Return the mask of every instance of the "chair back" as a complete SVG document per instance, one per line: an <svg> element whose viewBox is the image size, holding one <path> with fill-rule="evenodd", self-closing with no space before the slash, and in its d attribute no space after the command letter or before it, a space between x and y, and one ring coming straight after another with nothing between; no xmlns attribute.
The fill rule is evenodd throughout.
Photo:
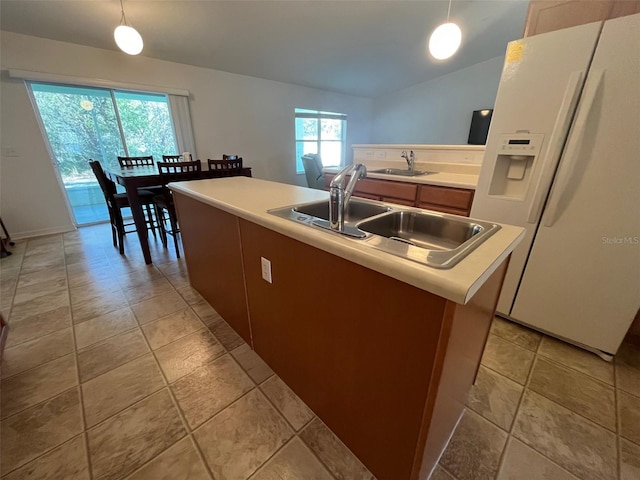
<svg viewBox="0 0 640 480"><path fill-rule="evenodd" d="M113 198L116 192L116 188L115 183L108 179L99 161L95 161L90 158L89 163L91 168L96 178L108 205L110 206L114 205Z"/></svg>
<svg viewBox="0 0 640 480"><path fill-rule="evenodd" d="M193 180L194 179L199 179L201 171L201 161L199 160L188 162L157 162L158 170L164 186L169 182Z"/></svg>
<svg viewBox="0 0 640 480"><path fill-rule="evenodd" d="M184 160L182 155L162 155L162 162L179 162Z"/></svg>
<svg viewBox="0 0 640 480"><path fill-rule="evenodd" d="M154 166L154 161L153 156L126 157L118 156L118 161L121 168L129 167L150 166Z"/></svg>
<svg viewBox="0 0 640 480"><path fill-rule="evenodd" d="M301 157L308 186L311 188L323 190L325 187L325 175L322 170L322 165L320 157L318 154L306 154Z"/></svg>
<svg viewBox="0 0 640 480"><path fill-rule="evenodd" d="M233 176L238 176L242 175L243 163L243 159L240 157L236 159L213 160L211 159L207 159L209 171L213 174L212 176L220 177Z"/></svg>
<svg viewBox="0 0 640 480"><path fill-rule="evenodd" d="M236 160L240 158L240 159L242 158L237 155L229 155L223 154L222 159L225 160Z"/></svg>

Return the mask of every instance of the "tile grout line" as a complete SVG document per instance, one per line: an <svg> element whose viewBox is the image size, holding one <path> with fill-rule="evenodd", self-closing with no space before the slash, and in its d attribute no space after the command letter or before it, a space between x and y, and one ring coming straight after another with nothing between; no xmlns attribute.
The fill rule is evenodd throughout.
<svg viewBox="0 0 640 480"><path fill-rule="evenodd" d="M254 380L247 370L243 366L235 357L235 356L231 353L246 344L251 350L251 351L258 355L243 338L243 344L239 345L231 350L227 349L220 341L220 343L226 350L232 361L234 361L251 381L254 385L251 389L243 394L221 410L200 424L195 430L200 429L204 424L209 422L215 417L247 395L252 391L257 389L263 395L276 411L285 421L287 425L289 425L293 433L292 437L279 448L252 473L248 480L253 476L269 461L281 450L296 437L300 439L303 443L331 476L333 479L335 477L329 468L316 453L303 439L282 413L275 405L267 395L262 391L261 386L276 375L274 371L260 383ZM313 414L312 418L301 427L300 432L306 428L314 419L319 418L311 409L309 409ZM215 311L207 301L203 299L204 303ZM228 324L221 315L218 314L221 320ZM204 320L194 311L199 318L204 324ZM210 332L216 339L215 334ZM232 328L230 324L228 328ZM349 449L349 453L353 453ZM259 358L264 362L261 357Z"/></svg>
<svg viewBox="0 0 640 480"><path fill-rule="evenodd" d="M79 386L79 384L68 387L60 392L53 395L37 402L31 405L28 405L1 419L3 421L7 420L19 414L24 412L29 409L39 405L49 400L54 397L58 396L70 390L75 387ZM28 373L38 368L43 367L61 359L68 356L74 355L74 352L71 352L56 358L32 368L6 378L1 380L3 382L13 378L24 373Z"/></svg>
<svg viewBox="0 0 640 480"><path fill-rule="evenodd" d="M2 471L2 478L9 474L14 472L20 469L42 457L48 454L57 448L75 438L84 434L84 430L65 440L60 443L46 449L45 451L30 459L27 462L15 467L11 470L7 472ZM6 420L10 419L16 415L23 412L29 408L36 407L45 403L49 401L53 398L60 396L74 389L78 388L78 385L74 385L55 395L39 402L10 416L2 419L3 424Z"/></svg>
<svg viewBox="0 0 640 480"><path fill-rule="evenodd" d="M540 341L536 350L527 374L527 377L515 411L514 416L512 420L508 431L507 432L507 438L498 463L498 468L494 477L497 478L502 468L503 468L506 456L506 449L511 440L516 438L513 434L517 420L524 398L529 386L538 357L538 353L537 352L540 347L541 341ZM534 448L533 450L537 452Z"/></svg>
<svg viewBox="0 0 640 480"><path fill-rule="evenodd" d="M269 380L276 376L275 372L269 367L272 373L260 383L254 380L247 370L243 366L235 357L232 352L245 345L253 352L266 364L266 363L249 344L242 339L244 343L232 349L227 351L231 358L249 378L254 383L254 387L250 390L242 395L224 408L198 426L196 430L201 428L206 423L238 401L253 390L258 389L267 400L291 428L293 432L292 437L261 465L252 473L250 477L256 474L257 471L263 466L291 441L294 437L298 437L329 474L332 478L336 478L329 467L318 455L315 451L299 434L286 418L282 412L278 409L268 396L262 391L261 386ZM312 423L314 419L318 419L335 437L335 433L327 427L325 423L318 417L316 413L307 406L314 416L300 428L300 433L301 432ZM361 463L360 459L338 439L347 451L357 459ZM218 314L221 320L227 325L232 328L224 319L221 315ZM203 298L202 301L215 311L211 305ZM196 313L196 314L204 324L204 320ZM211 334L217 339L212 331ZM225 349L227 348L223 345Z"/></svg>
<svg viewBox="0 0 640 480"><path fill-rule="evenodd" d="M79 394L81 419L82 419L85 455L89 476L92 480L94 478L93 469L89 447L89 442L87 424L84 404L83 391L80 376L80 372L76 334L71 301L71 289L69 279L69 273L66 258L64 235L61 234L63 246L63 255L67 284L67 288L71 326L72 332L74 354L75 356L76 372L77 386Z"/></svg>
<svg viewBox="0 0 640 480"><path fill-rule="evenodd" d="M298 432L293 425L280 410L266 392L262 389L262 385L263 385L268 381L276 377L275 373L270 376L261 383L256 386L275 410L277 411L291 429L295 435L292 436L297 436ZM316 416L315 412L312 411L297 395L292 391L294 394L309 410L312 414L312 418L305 423L300 429L301 432ZM278 377L285 386L291 390L289 386L281 379Z"/></svg>
<svg viewBox="0 0 640 480"><path fill-rule="evenodd" d="M167 390L174 406L180 418L187 435L191 440L193 446L210 479L216 480L198 444L193 435L193 431L189 425L185 415L180 406L171 388L171 384L168 380L158 360L156 355L139 322L137 317L134 312L133 314L142 336L150 352ZM139 467L141 468L149 463L180 441L182 438L156 455ZM163 276L165 274L158 269ZM173 290L180 295L174 288ZM220 354L216 359L222 356ZM188 375L184 375L181 379Z"/></svg>
<svg viewBox="0 0 640 480"><path fill-rule="evenodd" d="M6 378L11 378L22 373L27 372L68 355L74 354L76 362L76 378L77 384L72 386L57 394L49 397L33 405L11 415L2 420L3 422L15 415L42 404L73 389L79 390L79 403L82 425L82 431L75 435L45 450L45 451L23 464L18 466L9 472L4 472L3 476L24 467L29 464L46 455L67 442L81 435L85 436L85 456L87 461L90 474L91 474L91 468L88 456L88 448L86 440L86 422L85 422L81 388L79 381L79 374L75 343L75 336L72 328L72 335L74 346L74 351L58 357L32 368ZM62 252L65 271L67 273L67 268L64 250L64 240L62 237L63 234L57 234L61 237L62 243ZM70 295L67 283L67 292L70 308ZM18 276L23 272L21 266ZM25 252L28 247L29 240L25 249ZM14 290L14 296L17 286Z"/></svg>
<svg viewBox="0 0 640 480"><path fill-rule="evenodd" d="M506 451L508 444L513 440L511 439L520 441L524 444L562 470L567 472L574 476L574 474L558 464L547 456L532 446L519 439L513 434L521 409L525 394L529 391L535 392L529 388L535 367L538 361L540 345L542 344L542 338L534 354L534 357L521 395L510 427L507 433L507 440L501 454L496 473L494 477L497 479L504 464L506 456ZM573 411L561 405L560 406L574 413ZM546 396L542 395L544 398L548 398ZM550 399L553 403L557 403Z"/></svg>
<svg viewBox="0 0 640 480"><path fill-rule="evenodd" d="M565 405L563 405L546 394L546 393L531 389L527 386L528 390L546 399L580 417L590 423L615 435L619 434L618 433L617 421L613 421L615 425L613 430L595 421ZM599 382L613 390L614 394L614 410L615 408L615 389L610 385L604 384L603 382ZM542 357L540 360L544 361L547 360L546 357ZM596 381L598 380L588 376L587 377L592 380ZM564 366L562 364L555 362L556 365ZM536 358L536 364L538 359Z"/></svg>
<svg viewBox="0 0 640 480"><path fill-rule="evenodd" d="M367 473L371 474L373 479L375 480L375 476L373 474L369 469L344 443L326 424L323 420L314 413L314 419L308 422L304 427L300 429L300 433L307 428L311 424L313 420L317 419L337 440L344 449L357 460L357 462L361 465L366 469ZM305 440L303 436L297 435L303 443L309 450L320 462L333 478L336 478L328 464L323 460L312 446L312 445Z"/></svg>
<svg viewBox="0 0 640 480"><path fill-rule="evenodd" d="M13 313L14 307L14 302L20 275L22 274L22 267L25 259L25 255L28 245L29 241L27 239L24 253L22 253L18 268L18 273L16 277L16 281L11 295L11 305L9 309L9 313L6 319L4 319L8 322L10 330L11 318Z"/></svg>

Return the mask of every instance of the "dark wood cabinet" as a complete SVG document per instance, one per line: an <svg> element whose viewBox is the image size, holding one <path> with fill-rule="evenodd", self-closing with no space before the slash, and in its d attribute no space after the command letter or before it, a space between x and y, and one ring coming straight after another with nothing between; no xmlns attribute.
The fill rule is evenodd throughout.
<svg viewBox="0 0 640 480"><path fill-rule="evenodd" d="M175 192L190 280L192 284L314 412L319 416L380 480L414 480L427 477L443 450L464 408L467 394L475 378L497 302L507 262L501 265L466 305L460 305L443 298L185 196ZM269 259L272 267L272 284L262 279L261 258Z"/></svg>
<svg viewBox="0 0 640 480"><path fill-rule="evenodd" d="M422 208L465 216L469 216L474 194L473 190L449 187L426 185L421 185L418 200L417 207Z"/></svg>
<svg viewBox="0 0 640 480"><path fill-rule="evenodd" d="M230 214L183 195L174 195L179 219L182 239L191 286L198 291L245 341L250 342L251 338L248 313L246 307L246 296L243 263L238 218Z"/></svg>
<svg viewBox="0 0 640 480"><path fill-rule="evenodd" d="M474 190L469 189L421 184L392 180L372 179L367 178L359 181L356 185L354 196L426 209L464 216L469 216L474 194ZM335 174L325 174L325 187L328 191L331 180Z"/></svg>

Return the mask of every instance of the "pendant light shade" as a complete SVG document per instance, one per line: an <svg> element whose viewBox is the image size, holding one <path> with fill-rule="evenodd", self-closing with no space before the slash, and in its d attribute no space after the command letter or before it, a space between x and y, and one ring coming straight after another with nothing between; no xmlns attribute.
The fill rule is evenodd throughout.
<svg viewBox="0 0 640 480"><path fill-rule="evenodd" d="M121 50L130 55L138 55L143 50L143 41L141 35L132 27L127 24L122 0L120 0L121 6L121 12L122 12L120 24L114 31L114 38L117 45Z"/></svg>
<svg viewBox="0 0 640 480"><path fill-rule="evenodd" d="M433 32L429 40L429 52L435 59L442 60L451 57L458 49L461 43L462 34L460 29L457 24L448 22L440 25Z"/></svg>
<svg viewBox="0 0 640 480"><path fill-rule="evenodd" d="M125 25L119 25L114 31L114 36L116 43L121 50L130 55L138 55L143 50L143 41L141 35L132 27Z"/></svg>
<svg viewBox="0 0 640 480"><path fill-rule="evenodd" d="M430 36L428 47L430 53L435 59L442 60L449 58L457 51L461 43L462 35L461 30L457 24L449 21L451 8L451 4L452 0L449 0L447 16L447 21L436 28Z"/></svg>

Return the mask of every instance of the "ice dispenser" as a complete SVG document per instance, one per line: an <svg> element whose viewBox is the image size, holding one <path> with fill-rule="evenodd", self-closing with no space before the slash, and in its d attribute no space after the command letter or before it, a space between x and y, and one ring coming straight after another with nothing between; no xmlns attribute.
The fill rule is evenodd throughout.
<svg viewBox="0 0 640 480"><path fill-rule="evenodd" d="M532 177L532 172L536 159L539 155L544 134L515 133L517 134L502 135L494 170L489 189L489 195L506 197L516 199L524 199Z"/></svg>

